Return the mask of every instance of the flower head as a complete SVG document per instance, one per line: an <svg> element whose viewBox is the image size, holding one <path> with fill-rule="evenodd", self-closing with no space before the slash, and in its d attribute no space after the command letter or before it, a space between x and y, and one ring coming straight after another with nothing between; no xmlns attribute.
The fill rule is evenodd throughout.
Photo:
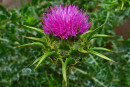
<svg viewBox="0 0 130 87"><path fill-rule="evenodd" d="M47 13L43 13L43 20L45 20L41 22L42 27L44 28L44 32L47 34L49 34L53 33L54 36L58 36L65 39L68 39L69 36L76 36L76 34L81 33L83 33L87 31L91 24L91 23L88 22L88 18L87 14L85 17L85 12L83 10L79 10L77 6L72 5L66 6L61 6L60 4L59 8L56 4L54 7L54 10L51 6Z"/></svg>

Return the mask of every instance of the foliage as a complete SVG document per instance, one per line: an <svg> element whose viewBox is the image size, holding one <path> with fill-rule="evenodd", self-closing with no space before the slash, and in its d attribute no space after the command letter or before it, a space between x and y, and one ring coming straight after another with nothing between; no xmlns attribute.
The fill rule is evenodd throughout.
<svg viewBox="0 0 130 87"><path fill-rule="evenodd" d="M35 27L42 29L40 23L40 18L42 14L49 6L53 6L56 4L66 3L71 4L69 3L75 4L82 8L86 9L92 21L91 31L93 30L105 22L105 25L97 31L97 35L92 37L94 38L91 41L91 46L101 46L105 47L108 42L112 44L112 45L106 48L113 50L115 52L101 52L106 49L92 47L92 49L98 50L105 55L112 59L116 61L116 63L109 62L98 57L90 54L82 60L78 58L75 60L83 62L81 63L78 61L74 68L68 64L71 70L67 69L68 86L73 87L79 87L82 85L83 87L90 86L90 87L95 86L106 86L110 87L121 86L130 86L129 79L129 75L128 71L130 66L129 62L130 50L129 48L130 40L129 38L124 41L120 37L116 37L112 29L116 26L123 22L125 18L130 16L130 5L128 0L115 0L111 2L113 0L104 1L106 0L90 0L92 1L84 0L64 0L59 2L56 0L45 0L44 2L41 0L33 0L33 2L23 5L21 9L14 8L13 10L8 10L0 4L0 65L1 63L0 72L0 86L3 87L9 87L7 86L13 87L18 86L23 87L33 86L31 87L42 86L47 86L51 87L55 86L57 87L61 87L62 79L62 75L61 73L62 71L60 63L55 66L51 61L56 61L55 57L51 59L47 58L47 61L42 62L36 70L33 72L34 66L30 66L36 58L42 56L42 58L45 58L45 56L43 57L41 52L45 52L41 47L40 43L43 43L45 46L49 44L44 42L45 38L42 33L39 33L33 30L29 30L29 29L23 26L24 25ZM39 40L40 42L34 44L39 44L40 46L36 47L30 47L26 48L22 47L17 49L14 47L32 42L33 41L28 39ZM99 34L104 34L111 35L114 37L104 39L100 38ZM77 51L74 51L70 53L78 57ZM80 56L84 58L84 54ZM42 38L42 40L38 39L37 38ZM99 39L95 39L96 36ZM36 38L31 38L33 37L38 37ZM77 45L74 46L77 47Z"/></svg>

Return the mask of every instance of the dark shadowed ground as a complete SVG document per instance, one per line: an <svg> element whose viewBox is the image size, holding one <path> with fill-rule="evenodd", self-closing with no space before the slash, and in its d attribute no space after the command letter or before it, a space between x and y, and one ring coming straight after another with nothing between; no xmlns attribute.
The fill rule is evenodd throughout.
<svg viewBox="0 0 130 87"><path fill-rule="evenodd" d="M15 7L16 7L20 8L21 6L21 2L26 3L27 2L31 2L31 0L0 0L0 3L1 1L3 5L9 9L11 9Z"/></svg>
<svg viewBox="0 0 130 87"><path fill-rule="evenodd" d="M129 35L130 37L130 18L127 18L125 22L122 24L121 24L118 26L114 28L114 33L115 31L116 35L121 36L123 36L123 39L127 39L128 37Z"/></svg>

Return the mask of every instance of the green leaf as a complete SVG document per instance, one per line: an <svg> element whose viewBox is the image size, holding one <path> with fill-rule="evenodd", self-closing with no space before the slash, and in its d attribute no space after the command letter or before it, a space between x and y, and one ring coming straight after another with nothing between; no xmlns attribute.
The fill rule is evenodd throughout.
<svg viewBox="0 0 130 87"><path fill-rule="evenodd" d="M84 33L80 36L82 39L85 38L87 45L88 45L90 41L96 32L97 31L102 27L103 27L105 23L101 25L97 28L93 30L90 30L85 33Z"/></svg>
<svg viewBox="0 0 130 87"><path fill-rule="evenodd" d="M88 52L87 51L83 49L79 49L78 51L82 53L87 53L88 55Z"/></svg>
<svg viewBox="0 0 130 87"><path fill-rule="evenodd" d="M93 30L93 33L97 31L102 27L106 24L105 23L101 25L100 26Z"/></svg>
<svg viewBox="0 0 130 87"><path fill-rule="evenodd" d="M48 44L46 42L45 39L32 37L24 37L26 38L37 41L42 42L46 45Z"/></svg>
<svg viewBox="0 0 130 87"><path fill-rule="evenodd" d="M93 31L94 30L88 30L88 31L84 33L80 36L81 38L85 37Z"/></svg>
<svg viewBox="0 0 130 87"><path fill-rule="evenodd" d="M60 59L62 63L62 71L63 77L65 81L67 87L67 79L66 75L67 69L67 65L70 63L74 63L75 62L73 58L67 58L64 63L62 59Z"/></svg>
<svg viewBox="0 0 130 87"><path fill-rule="evenodd" d="M33 65L39 61L41 61L39 60L43 57L42 56L38 58L33 62L32 66Z"/></svg>
<svg viewBox="0 0 130 87"><path fill-rule="evenodd" d="M30 43L18 46L16 47L20 47L33 46L39 46L43 48L44 50L45 48L45 47L42 43L38 42L32 42L34 43Z"/></svg>
<svg viewBox="0 0 130 87"><path fill-rule="evenodd" d="M65 64L62 60L62 71L63 77L65 81L65 82L67 86L67 82L66 71L67 66L66 63Z"/></svg>
<svg viewBox="0 0 130 87"><path fill-rule="evenodd" d="M110 35L100 34L96 34L92 36L92 38L103 37L113 37Z"/></svg>
<svg viewBox="0 0 130 87"><path fill-rule="evenodd" d="M22 25L28 28L36 31L43 34L43 35L47 35L43 32L43 30L37 28L24 25Z"/></svg>
<svg viewBox="0 0 130 87"><path fill-rule="evenodd" d="M35 66L35 70L41 63L43 61L48 57L55 55L57 55L57 53L53 51L54 52L45 52L44 54L40 59L36 67ZM38 60L37 59L37 61L38 61Z"/></svg>
<svg viewBox="0 0 130 87"><path fill-rule="evenodd" d="M104 55L92 50L88 50L87 52L88 52L95 55L107 60L114 62L116 61L114 61L109 58L105 56Z"/></svg>
<svg viewBox="0 0 130 87"><path fill-rule="evenodd" d="M97 28L92 31L88 37L87 38L89 42L94 34L95 32L96 34L96 30L97 31L102 27L103 27L105 23L101 25Z"/></svg>
<svg viewBox="0 0 130 87"><path fill-rule="evenodd" d="M67 58L65 62L66 66L69 64L71 64L75 63L74 59L72 58Z"/></svg>
<svg viewBox="0 0 130 87"><path fill-rule="evenodd" d="M112 51L106 48L100 47L95 47L90 49L95 50L101 50L108 51Z"/></svg>

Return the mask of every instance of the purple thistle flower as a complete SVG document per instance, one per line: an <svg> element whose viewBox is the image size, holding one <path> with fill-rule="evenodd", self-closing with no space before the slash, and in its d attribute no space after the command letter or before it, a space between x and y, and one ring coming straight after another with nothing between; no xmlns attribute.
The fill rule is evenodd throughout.
<svg viewBox="0 0 130 87"><path fill-rule="evenodd" d="M43 20L45 20L41 22L42 27L44 28L44 32L47 34L49 34L53 33L53 36L58 36L65 39L68 39L69 36L76 36L76 34L81 33L87 32L87 31L89 28L91 24L91 23L88 22L88 18L87 14L85 17L85 12L83 10L79 10L78 7L79 6L71 5L67 6L69 7L65 6L61 6L60 4L59 8L56 4L54 7L54 10L51 6L47 13L43 13Z"/></svg>

